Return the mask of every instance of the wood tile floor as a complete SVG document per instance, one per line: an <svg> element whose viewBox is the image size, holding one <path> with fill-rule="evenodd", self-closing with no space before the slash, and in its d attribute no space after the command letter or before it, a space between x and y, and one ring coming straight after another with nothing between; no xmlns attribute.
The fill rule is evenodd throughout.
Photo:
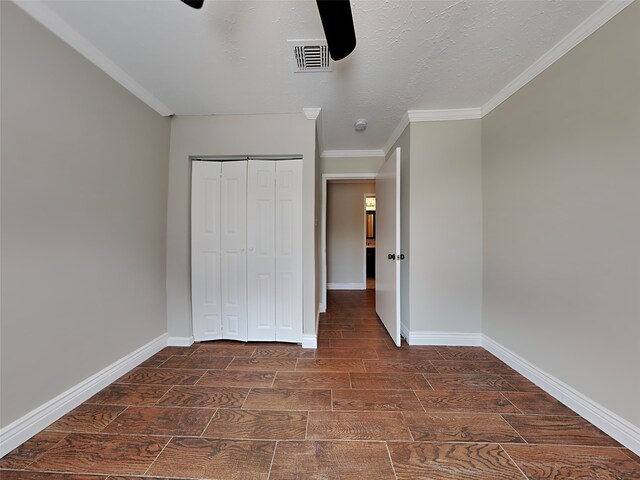
<svg viewBox="0 0 640 480"><path fill-rule="evenodd" d="M187 348L167 347L0 460L0 480L132 480L140 478L271 480L294 479L332 480L441 479L501 480L506 479L586 479L623 480L640 479L639 458L480 347L394 347L375 314L373 292L330 291L328 313L321 316L318 350L283 344L216 342L197 344Z"/></svg>

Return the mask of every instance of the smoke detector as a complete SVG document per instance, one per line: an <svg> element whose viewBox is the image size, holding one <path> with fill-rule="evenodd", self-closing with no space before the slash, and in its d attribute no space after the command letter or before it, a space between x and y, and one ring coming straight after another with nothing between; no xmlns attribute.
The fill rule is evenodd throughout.
<svg viewBox="0 0 640 480"><path fill-rule="evenodd" d="M312 72L322 72L333 71L333 61L330 56L328 46L326 40L288 40L290 54L292 67L294 73Z"/></svg>
<svg viewBox="0 0 640 480"><path fill-rule="evenodd" d="M354 127L357 132L361 132L367 129L367 123L366 119L359 119L354 123Z"/></svg>

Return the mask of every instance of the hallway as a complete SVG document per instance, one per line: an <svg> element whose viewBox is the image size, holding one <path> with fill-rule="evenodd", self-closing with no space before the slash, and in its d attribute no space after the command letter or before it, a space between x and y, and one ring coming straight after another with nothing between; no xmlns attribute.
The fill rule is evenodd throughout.
<svg viewBox="0 0 640 480"><path fill-rule="evenodd" d="M320 316L319 349L310 351L297 345L225 342L195 344L190 347L167 347L2 459L2 480L133 480L133 476L191 479L379 479L558 479L581 478L622 479L640 478L640 459L480 347L395 347L374 313L375 291L329 291L328 312ZM73 477L46 472L76 473Z"/></svg>

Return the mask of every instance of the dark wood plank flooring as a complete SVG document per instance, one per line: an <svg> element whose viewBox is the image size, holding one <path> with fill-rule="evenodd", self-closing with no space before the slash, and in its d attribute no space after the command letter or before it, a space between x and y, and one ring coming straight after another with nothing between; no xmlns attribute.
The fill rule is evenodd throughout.
<svg viewBox="0 0 640 480"><path fill-rule="evenodd" d="M480 347L394 346L374 311L374 291L329 291L328 312L320 317L319 348L311 351L296 345L268 343L207 342L186 348L167 347L0 460L1 480L61 480L212 479L270 480L283 479L476 479L640 479L638 457Z"/></svg>

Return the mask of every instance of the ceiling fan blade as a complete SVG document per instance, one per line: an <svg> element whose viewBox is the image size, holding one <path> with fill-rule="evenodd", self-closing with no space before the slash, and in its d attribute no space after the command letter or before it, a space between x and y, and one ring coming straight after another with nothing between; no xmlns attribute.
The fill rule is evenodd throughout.
<svg viewBox="0 0 640 480"><path fill-rule="evenodd" d="M349 55L355 49L356 43L356 38L352 14L349 0L316 0L327 42L331 58L335 61L342 59Z"/></svg>
<svg viewBox="0 0 640 480"><path fill-rule="evenodd" d="M199 9L203 6L204 0L181 0L182 2L191 7L195 9Z"/></svg>

